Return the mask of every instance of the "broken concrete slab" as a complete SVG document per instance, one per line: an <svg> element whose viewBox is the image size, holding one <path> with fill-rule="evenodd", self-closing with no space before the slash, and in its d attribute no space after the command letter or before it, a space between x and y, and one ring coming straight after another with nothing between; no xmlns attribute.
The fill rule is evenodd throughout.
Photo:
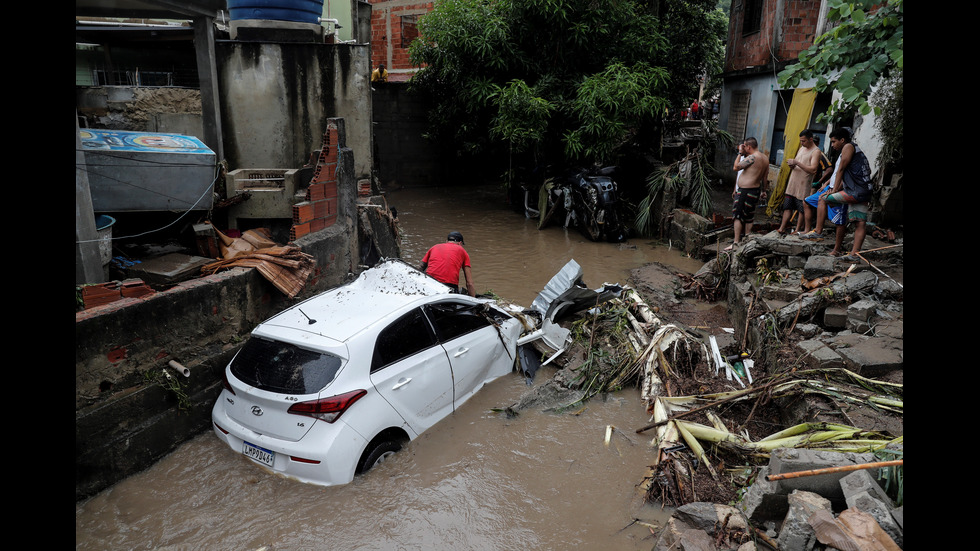
<svg viewBox="0 0 980 551"><path fill-rule="evenodd" d="M174 284L201 276L201 268L215 260L207 258L178 253L172 253L144 261L125 270L128 276L142 279L151 284L165 285Z"/></svg>
<svg viewBox="0 0 980 551"><path fill-rule="evenodd" d="M903 299L904 287L892 279L888 278L883 278L878 281L874 287L874 291L875 295L883 299L902 301Z"/></svg>
<svg viewBox="0 0 980 551"><path fill-rule="evenodd" d="M796 346L807 365L814 368L835 368L844 367L844 361L840 354L839 354L824 343L818 340L809 339L809 340L800 341Z"/></svg>
<svg viewBox="0 0 980 551"><path fill-rule="evenodd" d="M898 370L904 370L903 340L886 337L879 337L871 339L867 339L853 346L837 349L837 351L844 360L848 369L867 377L877 377Z"/></svg>
<svg viewBox="0 0 980 551"><path fill-rule="evenodd" d="M788 503L786 497L776 492L776 483L767 481L767 477L771 472L768 465L760 469L755 481L746 491L745 495L738 505L741 511L754 523L761 523L767 521L782 519L788 510Z"/></svg>
<svg viewBox="0 0 980 551"><path fill-rule="evenodd" d="M903 546L903 530L893 517L890 511L896 507L893 501L867 471L855 471L842 478L840 484L845 496L845 500L849 508L854 508L869 514L876 520L879 525L899 546Z"/></svg>
<svg viewBox="0 0 980 551"><path fill-rule="evenodd" d="M904 336L903 327L903 320L899 319L894 319L890 320L881 320L874 326L875 336L882 337L888 337L896 339L903 340Z"/></svg>
<svg viewBox="0 0 980 551"><path fill-rule="evenodd" d="M789 509L781 526L777 540L781 549L790 549L804 551L810 551L817 543L816 534L807 521L817 510L832 511L831 502L817 493L795 490L787 498Z"/></svg>
<svg viewBox="0 0 980 551"><path fill-rule="evenodd" d="M803 273L803 277L808 280L812 280L821 277L830 276L836 273L834 263L834 257L819 255L815 255L808 258L804 267Z"/></svg>
<svg viewBox="0 0 980 551"><path fill-rule="evenodd" d="M847 314L849 319L866 323L871 321L878 307L878 303L872 300L864 299L850 304L847 308Z"/></svg>
<svg viewBox="0 0 980 551"><path fill-rule="evenodd" d="M678 507L659 536L657 543L653 547L654 551L664 551L682 549L728 550L744 549L741 546L750 540L748 520L736 507L712 503L696 502Z"/></svg>
<svg viewBox="0 0 980 551"><path fill-rule="evenodd" d="M825 309L823 316L823 326L832 329L844 329L847 325L847 309L837 306L830 306Z"/></svg>
<svg viewBox="0 0 980 551"><path fill-rule="evenodd" d="M845 465L867 463L875 461L874 455L869 453L845 453L817 450L783 448L772 452L769 465L772 474L779 474L824 468ZM806 477L777 481L777 490L787 494L794 490L800 489L815 492L829 499L843 501L843 493L838 482L848 473L831 473L818 476ZM877 470L871 471L876 474Z"/></svg>
<svg viewBox="0 0 980 551"><path fill-rule="evenodd" d="M792 270L801 270L805 267L808 257L801 255L793 255L786 258L787 263L787 267Z"/></svg>

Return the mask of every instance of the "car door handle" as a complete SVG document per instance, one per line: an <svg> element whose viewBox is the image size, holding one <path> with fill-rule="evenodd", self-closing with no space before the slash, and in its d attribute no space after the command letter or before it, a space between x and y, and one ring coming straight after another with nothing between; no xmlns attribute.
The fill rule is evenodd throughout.
<svg viewBox="0 0 980 551"><path fill-rule="evenodd" d="M398 381L392 388L392 390L395 390L409 383L413 379L409 378L402 378L398 380Z"/></svg>
<svg viewBox="0 0 980 551"><path fill-rule="evenodd" d="M460 348L455 352L454 357L459 357L464 354L468 352L469 348Z"/></svg>

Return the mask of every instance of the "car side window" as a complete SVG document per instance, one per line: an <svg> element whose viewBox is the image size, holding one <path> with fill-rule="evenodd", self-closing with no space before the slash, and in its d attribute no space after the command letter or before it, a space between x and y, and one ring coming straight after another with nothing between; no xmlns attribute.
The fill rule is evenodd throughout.
<svg viewBox="0 0 980 551"><path fill-rule="evenodd" d="M473 304L453 302L443 302L427 305L425 308L436 330L436 334L439 342L444 343L457 337L490 325L486 313L488 308L486 304Z"/></svg>
<svg viewBox="0 0 980 551"><path fill-rule="evenodd" d="M419 352L436 344L429 324L421 310L417 308L403 316L381 331L376 342L371 369L372 373L386 366Z"/></svg>

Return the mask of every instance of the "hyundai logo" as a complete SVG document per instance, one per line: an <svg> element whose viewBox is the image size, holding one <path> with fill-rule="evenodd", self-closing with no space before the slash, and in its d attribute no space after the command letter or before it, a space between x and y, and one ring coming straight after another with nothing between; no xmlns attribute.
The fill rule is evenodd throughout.
<svg viewBox="0 0 980 551"><path fill-rule="evenodd" d="M251 411L253 415L259 416L263 415L263 411L260 407L256 405L257 406L252 406Z"/></svg>

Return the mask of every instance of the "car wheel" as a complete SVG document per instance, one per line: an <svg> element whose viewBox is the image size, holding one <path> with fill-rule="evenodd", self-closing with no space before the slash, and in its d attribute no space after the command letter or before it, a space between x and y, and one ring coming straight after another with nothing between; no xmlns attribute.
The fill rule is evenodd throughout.
<svg viewBox="0 0 980 551"><path fill-rule="evenodd" d="M402 445L398 442L389 440L384 440L373 444L367 449L357 470L358 473L363 473L368 471L386 460L392 455L401 449Z"/></svg>

